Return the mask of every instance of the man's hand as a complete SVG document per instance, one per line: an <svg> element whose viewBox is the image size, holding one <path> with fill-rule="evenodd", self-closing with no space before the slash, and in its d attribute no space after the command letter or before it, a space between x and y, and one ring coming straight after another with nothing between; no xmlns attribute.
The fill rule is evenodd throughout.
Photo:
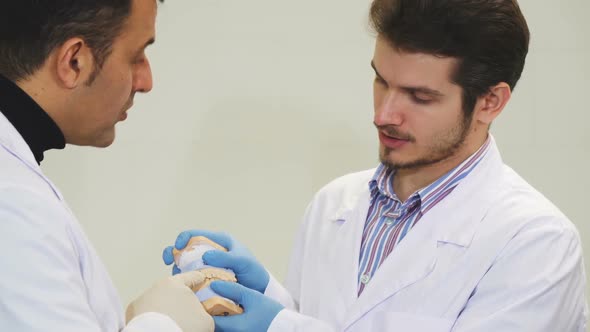
<svg viewBox="0 0 590 332"><path fill-rule="evenodd" d="M215 332L249 331L256 332L267 331L271 323L278 314L284 307L267 296L238 284L224 281L215 281L211 283L211 289L218 294L239 304L245 309L243 314L224 317L225 316L216 316L213 318L215 322Z"/></svg>
<svg viewBox="0 0 590 332"><path fill-rule="evenodd" d="M211 266L230 269L234 271L238 282L244 286L264 294L269 282L270 276L266 270L256 259L249 250L228 234L222 233L199 230L192 230L180 233L175 242L175 247L178 251L184 249L192 237L199 236L204 236L226 248L229 252L225 252L218 250L212 250L205 253L202 258L204 263ZM164 249L163 256L164 262L168 265L174 263L173 247L170 246ZM173 275L180 272L175 263L173 269Z"/></svg>
<svg viewBox="0 0 590 332"><path fill-rule="evenodd" d="M204 281L205 277L202 273L195 271L179 274L164 279L157 283L129 305L126 312L126 319L128 323L134 318L144 313L151 312L157 312L168 316L174 320L183 331L198 332L214 332L214 323L212 317L206 312L193 291Z"/></svg>

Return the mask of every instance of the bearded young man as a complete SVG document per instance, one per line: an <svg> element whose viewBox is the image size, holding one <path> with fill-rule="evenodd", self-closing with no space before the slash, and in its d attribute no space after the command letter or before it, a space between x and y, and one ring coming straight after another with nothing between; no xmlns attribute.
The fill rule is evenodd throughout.
<svg viewBox="0 0 590 332"><path fill-rule="evenodd" d="M371 21L378 35L372 65L375 72L374 91L374 122L380 143L379 154L381 163L374 169L347 175L333 181L318 192L306 211L295 244L285 288L276 282L257 261L234 240L222 235L230 250L229 254L210 253L204 257L208 264L237 270L239 285L211 284L216 292L242 303L246 313L242 317L214 318L221 331L380 331L459 332L586 331L585 277L580 239L576 228L558 209L503 162L489 128L508 102L524 67L529 41L527 25L516 0L374 0L371 10ZM182 248L190 236L201 235L202 231L188 231L179 237L175 247ZM171 262L167 249L164 256L166 262Z"/></svg>

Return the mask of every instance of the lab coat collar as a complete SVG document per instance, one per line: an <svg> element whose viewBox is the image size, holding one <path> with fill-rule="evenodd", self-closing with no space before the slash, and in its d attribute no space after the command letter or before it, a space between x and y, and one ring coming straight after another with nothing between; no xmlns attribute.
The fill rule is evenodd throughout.
<svg viewBox="0 0 590 332"><path fill-rule="evenodd" d="M436 240L466 247L470 245L472 239L479 220L465 220L460 217L466 209L465 202L469 202L469 217L473 216L473 209L482 209L476 214L481 215L489 208L486 199L490 198L497 184L493 180L501 170L503 163L494 138L490 133L490 143L489 150L477 166L455 189L452 193L429 211L423 218L443 220L445 222L435 222L433 226L433 235ZM367 187L351 199L343 201L341 205L331 217L332 222L345 223L349 221L358 221L365 222L366 217L359 219L356 212L361 206L367 214L371 197L369 187ZM453 211L453 219L448 218L449 211ZM477 202L472 202L473 198L477 198ZM418 224L423 223L422 219Z"/></svg>
<svg viewBox="0 0 590 332"><path fill-rule="evenodd" d="M453 244L469 248L480 222L491 208L500 184L498 180L501 176L504 165L499 151L493 137L491 138L489 150L478 165L446 198L431 209L419 222L428 224L432 229L433 238L440 242ZM450 219L449 213L453 213Z"/></svg>
<svg viewBox="0 0 590 332"><path fill-rule="evenodd" d="M27 167L43 179L51 188L60 201L63 201L63 197L57 188L43 173L39 165L38 165L34 155L24 139L6 117L0 112L0 148L2 148L19 160Z"/></svg>

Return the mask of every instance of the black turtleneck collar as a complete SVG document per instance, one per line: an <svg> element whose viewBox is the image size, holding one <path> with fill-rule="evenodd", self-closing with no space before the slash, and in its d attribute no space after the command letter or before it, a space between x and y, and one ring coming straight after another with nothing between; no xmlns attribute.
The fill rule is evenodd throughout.
<svg viewBox="0 0 590 332"><path fill-rule="evenodd" d="M33 153L38 165L44 159L43 153L48 150L53 149L63 149L65 146L65 139L62 132L57 125L51 118L34 100L15 84L11 81L0 75L0 110L16 129L26 142Z"/></svg>

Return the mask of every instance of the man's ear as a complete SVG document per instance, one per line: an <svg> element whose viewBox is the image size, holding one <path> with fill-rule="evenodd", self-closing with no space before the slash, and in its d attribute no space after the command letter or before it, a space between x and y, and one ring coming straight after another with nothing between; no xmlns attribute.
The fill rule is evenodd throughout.
<svg viewBox="0 0 590 332"><path fill-rule="evenodd" d="M91 76L95 68L94 57L91 50L83 40L79 38L72 38L67 41L56 50L56 76L65 88L72 89L84 84Z"/></svg>
<svg viewBox="0 0 590 332"><path fill-rule="evenodd" d="M501 82L491 88L488 93L478 98L475 108L474 115L476 120L489 126L502 111L509 100L511 96L511 88L507 83Z"/></svg>

